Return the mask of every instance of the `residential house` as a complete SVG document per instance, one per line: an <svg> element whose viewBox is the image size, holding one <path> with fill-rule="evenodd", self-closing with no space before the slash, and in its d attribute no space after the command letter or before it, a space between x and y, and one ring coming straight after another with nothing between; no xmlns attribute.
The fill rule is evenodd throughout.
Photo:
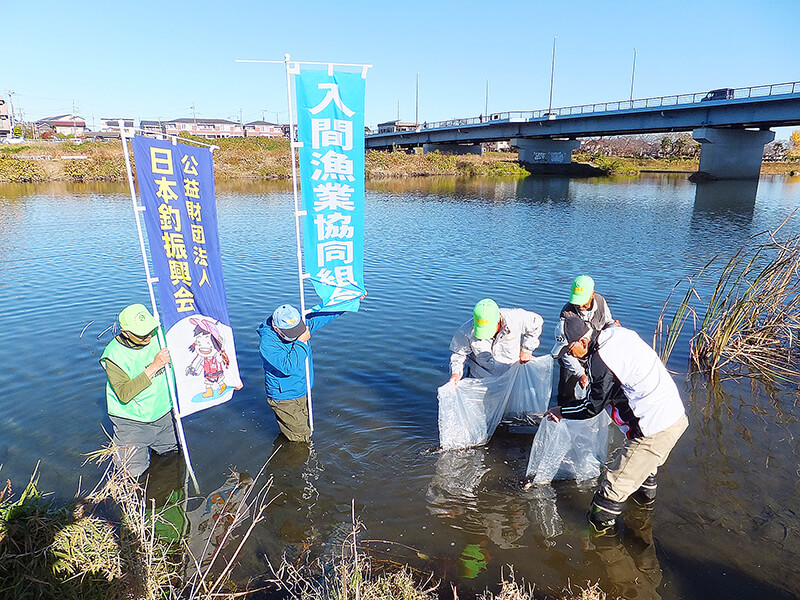
<svg viewBox="0 0 800 600"><path fill-rule="evenodd" d="M241 124L233 121L222 119L178 118L164 122L164 133L167 135L178 135L185 133L195 136L210 139L214 139L232 137L244 137L244 131Z"/></svg>
<svg viewBox="0 0 800 600"><path fill-rule="evenodd" d="M293 127L288 124L282 124L281 127L283 137L287 139L291 139L290 134L293 128L294 134L293 139L297 140L297 123Z"/></svg>
<svg viewBox="0 0 800 600"><path fill-rule="evenodd" d="M120 121L123 121L123 127L127 130L133 130L134 126L134 119L118 118L100 118L100 124L99 131L104 132L118 130Z"/></svg>
<svg viewBox="0 0 800 600"><path fill-rule="evenodd" d="M66 114L38 120L35 124L39 131L50 129L58 135L78 137L83 138L86 131L86 122L82 117L72 114Z"/></svg>
<svg viewBox="0 0 800 600"><path fill-rule="evenodd" d="M0 135L2 137L11 135L11 120L9 110L9 106L4 98L0 97Z"/></svg>
<svg viewBox="0 0 800 600"><path fill-rule="evenodd" d="M407 122L403 122L399 120L394 120L378 124L378 133L391 133L405 131L415 131L419 126L417 123Z"/></svg>
<svg viewBox="0 0 800 600"><path fill-rule="evenodd" d="M246 137L283 137L283 130L281 125L264 121L254 121L244 124L244 132Z"/></svg>
<svg viewBox="0 0 800 600"><path fill-rule="evenodd" d="M140 129L146 132L160 134L165 134L165 125L163 121L140 120Z"/></svg>

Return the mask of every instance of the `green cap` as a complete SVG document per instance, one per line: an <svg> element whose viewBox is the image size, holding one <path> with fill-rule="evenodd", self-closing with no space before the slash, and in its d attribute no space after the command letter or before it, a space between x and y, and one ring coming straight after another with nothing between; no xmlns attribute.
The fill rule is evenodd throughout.
<svg viewBox="0 0 800 600"><path fill-rule="evenodd" d="M474 334L477 339L491 339L497 333L497 329L500 318L499 308L495 301L488 299L483 299L476 304L473 311L474 319Z"/></svg>
<svg viewBox="0 0 800 600"><path fill-rule="evenodd" d="M118 318L121 329L132 333L137 336L143 337L150 333L158 326L158 322L151 314L145 306L141 304L133 304L123 309Z"/></svg>
<svg viewBox="0 0 800 600"><path fill-rule="evenodd" d="M581 306L588 303L594 291L594 281L590 276L584 275L580 275L573 281L569 303L577 306Z"/></svg>

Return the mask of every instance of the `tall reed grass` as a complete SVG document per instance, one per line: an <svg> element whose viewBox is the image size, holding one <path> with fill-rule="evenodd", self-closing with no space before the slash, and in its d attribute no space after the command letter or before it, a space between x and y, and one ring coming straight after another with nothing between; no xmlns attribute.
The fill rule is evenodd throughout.
<svg viewBox="0 0 800 600"><path fill-rule="evenodd" d="M773 231L765 231L752 236L722 265L719 256L711 260L693 276L680 281L676 284L664 304L652 342L665 363L674 349L686 322L691 320L694 330L689 343L690 367L718 379L748 377L770 383L800 383L798 343L800 339L800 235L793 235L779 240L777 236L792 216ZM682 290L684 295L676 304L672 297Z"/></svg>

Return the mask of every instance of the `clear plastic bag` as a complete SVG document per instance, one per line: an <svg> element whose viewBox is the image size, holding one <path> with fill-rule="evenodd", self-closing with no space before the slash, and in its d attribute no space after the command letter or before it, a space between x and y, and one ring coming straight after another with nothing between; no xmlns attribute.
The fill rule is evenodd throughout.
<svg viewBox="0 0 800 600"><path fill-rule="evenodd" d="M540 425L533 442L527 470L527 478L533 477L533 483L537 485L549 484L552 480L565 479L585 480L599 476L607 456L610 417L604 411L589 420L575 420L561 419L558 423L545 418Z"/></svg>
<svg viewBox="0 0 800 600"><path fill-rule="evenodd" d="M514 364L500 376L477 379L461 379L457 385L449 382L438 389L440 442L442 449L449 450L479 446L487 443L497 426L503 419L543 413L549 404L552 388L553 359L549 356L535 358L528 362Z"/></svg>

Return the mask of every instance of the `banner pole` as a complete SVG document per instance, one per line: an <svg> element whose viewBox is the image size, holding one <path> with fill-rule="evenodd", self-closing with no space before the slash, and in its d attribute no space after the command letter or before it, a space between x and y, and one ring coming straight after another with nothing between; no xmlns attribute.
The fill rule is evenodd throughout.
<svg viewBox="0 0 800 600"><path fill-rule="evenodd" d="M124 127L124 122L120 119L119 124L121 141L126 165L128 181L140 247L153 314L158 322L157 335L159 346L165 349L166 343L155 299L153 284L157 279L152 277L147 259L139 213L146 209L137 203L131 163L127 143L127 137ZM176 398L174 375L171 362L166 367L169 385L168 386L173 415L180 444L196 493L200 493L198 482L194 473L189 454L181 419L178 410Z"/></svg>
<svg viewBox="0 0 800 600"><path fill-rule="evenodd" d="M303 274L302 250L300 232L300 219L306 212L300 211L298 195L298 182L295 149L299 147L299 142L294 141L294 120L292 88L291 84L290 55L286 53L285 58L288 104L290 151L291 155L294 204L298 273L300 302L300 310L302 321L306 322L304 289L303 280L309 276ZM310 432L313 433L314 429L313 409L311 388L309 360L307 356L305 363L308 416Z"/></svg>

